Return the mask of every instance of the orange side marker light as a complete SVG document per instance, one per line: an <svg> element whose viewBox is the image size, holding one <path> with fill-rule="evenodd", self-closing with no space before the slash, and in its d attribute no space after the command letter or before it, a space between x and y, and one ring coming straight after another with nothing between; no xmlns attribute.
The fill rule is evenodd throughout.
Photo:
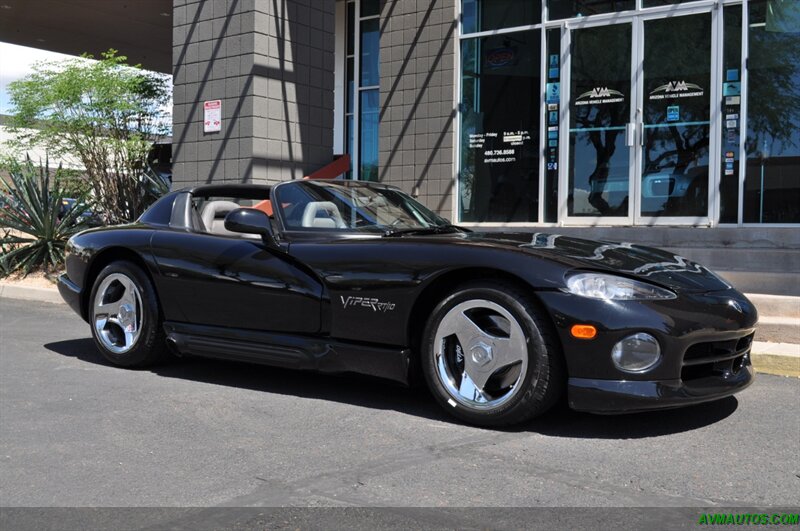
<svg viewBox="0 0 800 531"><path fill-rule="evenodd" d="M594 326L590 325L580 324L576 324L571 327L571 333L573 337L580 339L584 339L589 340L595 338L597 334L597 330Z"/></svg>

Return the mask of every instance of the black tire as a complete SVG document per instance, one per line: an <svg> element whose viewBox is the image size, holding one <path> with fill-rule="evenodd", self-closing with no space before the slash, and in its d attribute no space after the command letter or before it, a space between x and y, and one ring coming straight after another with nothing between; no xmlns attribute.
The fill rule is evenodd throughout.
<svg viewBox="0 0 800 531"><path fill-rule="evenodd" d="M522 423L547 411L561 398L565 387L566 372L560 344L549 318L533 297L524 293L525 288L511 282L497 280L474 282L463 285L444 298L434 309L426 325L422 338L420 355L422 370L429 388L437 401L448 413L471 424L489 427L505 426ZM444 386L438 374L434 351L434 342L439 325L450 310L464 302L483 299L497 304L510 313L522 328L527 346L527 370L511 397L505 402L489 409L477 409L457 402Z"/></svg>
<svg viewBox="0 0 800 531"><path fill-rule="evenodd" d="M88 314L90 326L95 344L104 357L116 366L131 368L141 368L157 364L166 361L170 356L167 346L156 292L149 278L140 267L130 261L115 261L106 266L95 279L88 304ZM141 317L139 327L140 331L138 337L130 348L124 352L114 352L107 347L98 335L98 331L95 325L95 302L98 290L106 279L112 275L123 275L132 281L140 293L141 304L138 306Z"/></svg>

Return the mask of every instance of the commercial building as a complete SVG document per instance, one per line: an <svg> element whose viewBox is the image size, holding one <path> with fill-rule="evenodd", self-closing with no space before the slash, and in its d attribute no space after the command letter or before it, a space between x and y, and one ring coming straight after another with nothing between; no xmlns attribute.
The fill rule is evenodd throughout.
<svg viewBox="0 0 800 531"><path fill-rule="evenodd" d="M783 0L176 0L140 2L137 10L171 17L172 69L174 84L174 176L176 186L200 182L272 182L301 177L331 162L336 154L349 153L353 162L348 178L376 180L400 186L437 211L466 226L577 234L666 246L750 282L760 291L800 291L800 70L800 2ZM220 100L218 132L205 124L205 103ZM147 45L164 40L164 30L151 22L143 31ZM122 2L104 2L106 16L122 16ZM157 49L142 61L161 62ZM18 10L24 2L0 0Z"/></svg>

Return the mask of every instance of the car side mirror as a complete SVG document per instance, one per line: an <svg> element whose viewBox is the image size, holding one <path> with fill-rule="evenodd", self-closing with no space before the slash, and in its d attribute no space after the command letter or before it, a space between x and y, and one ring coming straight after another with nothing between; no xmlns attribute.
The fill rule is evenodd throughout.
<svg viewBox="0 0 800 531"><path fill-rule="evenodd" d="M271 247L277 247L270 220L267 214L260 210L249 208L240 208L231 211L226 216L224 222L225 227L228 231L247 234L257 234L261 236L265 244Z"/></svg>

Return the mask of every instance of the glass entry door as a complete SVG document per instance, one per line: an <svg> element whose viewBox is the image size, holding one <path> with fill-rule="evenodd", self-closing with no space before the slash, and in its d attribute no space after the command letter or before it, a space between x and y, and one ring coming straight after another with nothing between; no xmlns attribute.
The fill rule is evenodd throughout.
<svg viewBox="0 0 800 531"><path fill-rule="evenodd" d="M696 223L707 221L709 204L709 147L711 136L711 52L712 30L710 13L697 14L643 21L643 48L641 94L642 119L638 126L642 128L640 167L640 197L637 221L642 223L662 221Z"/></svg>
<svg viewBox="0 0 800 531"><path fill-rule="evenodd" d="M565 72L568 89L562 96L568 127L560 136L567 144L560 153L568 171L561 174L562 203L568 224L702 224L708 222L709 202L709 145L712 137L711 116L712 58L711 54L712 28L710 12L693 12L687 15L660 17L630 16L627 22L596 24L579 23L567 29L568 37L562 47L562 54L567 57Z"/></svg>
<svg viewBox="0 0 800 531"><path fill-rule="evenodd" d="M634 94L632 79L632 47L633 23L625 23L581 28L571 30L569 50L569 118L568 151L567 216L585 224L587 218L602 218L604 222L630 223L631 169L635 162L632 144L625 135L633 119L631 102Z"/></svg>

